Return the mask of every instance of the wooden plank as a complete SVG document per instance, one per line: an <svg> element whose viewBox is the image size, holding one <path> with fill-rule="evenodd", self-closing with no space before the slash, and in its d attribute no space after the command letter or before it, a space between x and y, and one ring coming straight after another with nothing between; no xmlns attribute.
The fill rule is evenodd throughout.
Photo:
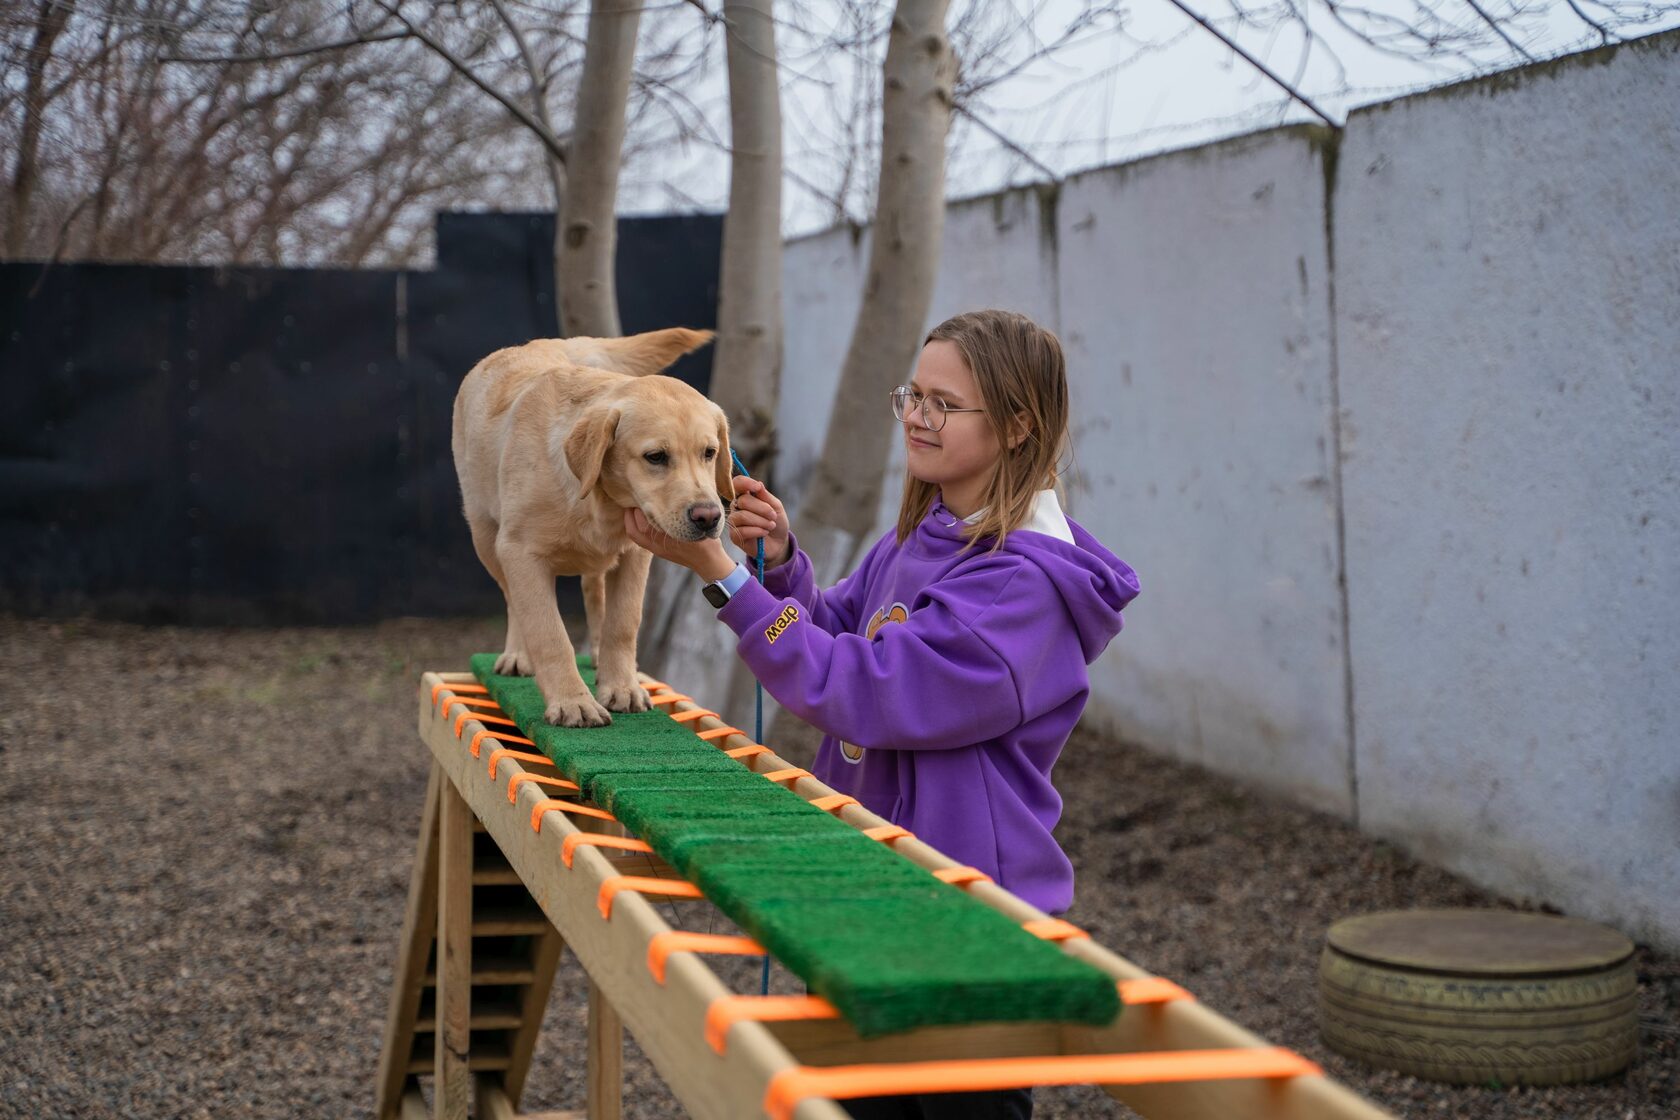
<svg viewBox="0 0 1680 1120"><path fill-rule="evenodd" d="M414 1025L428 971L428 960L435 933L436 907L437 851L436 842L441 772L435 761L430 770L412 871L403 929L400 939L377 1078L376 1120L396 1120L403 1106L407 1079L406 1060L413 1043Z"/></svg>
<svg viewBox="0 0 1680 1120"><path fill-rule="evenodd" d="M588 1120L621 1120L622 1106L623 1026L611 1002L592 980L588 986L588 1030L587 1091L586 1096Z"/></svg>
<svg viewBox="0 0 1680 1120"><path fill-rule="evenodd" d="M447 723L431 718L422 705L421 732L440 764L456 781L525 883L695 1120L729 1120L760 1115L764 1090L773 1073L792 1065L904 1060L908 1057L962 1057L1219 1048L1260 1044L1260 1040L1197 1003L1131 1008L1110 1026L1091 1031L1063 1028L1052 1035L1036 1024L992 1024L914 1032L863 1041L845 1024L736 1024L721 1057L705 1045L701 1028L707 1006L726 990L701 957L679 952L668 961L666 986L653 984L645 963L647 942L668 928L650 901L634 893L619 895L610 922L602 922L594 904L600 883L619 871L597 849L579 848L571 871L557 858L560 844L577 826L560 814L548 814L538 834L529 828L529 812L540 794L523 789L515 806L507 802L503 773L491 781ZM1389 1115L1324 1077L1303 1077L1281 1083L1229 1081L1121 1088L1110 1092L1147 1117L1187 1120L1190 1116L1239 1120L1375 1120ZM1064 942L1064 949L1120 979L1141 978L1149 973L1089 940ZM972 885L975 898L1022 922L1047 916L994 884ZM955 862L917 839L895 841L897 852L928 868L955 867ZM832 1102L812 1099L798 1106L797 1120L843 1120L846 1114ZM839 810L840 819L861 829L888 823L854 804ZM800 778L792 788L810 800L833 793L814 778ZM772 753L748 760L756 772L789 767ZM725 725L709 716L693 725L699 730ZM745 746L745 737L731 736L719 746Z"/></svg>
<svg viewBox="0 0 1680 1120"><path fill-rule="evenodd" d="M471 975L471 982L474 986L515 985L531 983L535 975L529 961L511 957L485 957L475 954ZM425 985L436 986L436 971L429 968L424 977Z"/></svg>
<svg viewBox="0 0 1680 1120"><path fill-rule="evenodd" d="M468 1058L467 1067L471 1072L499 1072L508 1069L509 1055L505 1047L497 1043L491 1042L474 1046ZM432 1075L435 1063L435 1053L418 1052L412 1055L408 1072L415 1076ZM436 1102L436 1086L434 1082L434 1105Z"/></svg>
<svg viewBox="0 0 1680 1120"><path fill-rule="evenodd" d="M505 997L495 1002L479 999L473 1000L470 1021L470 1029L476 1031L505 1030L517 1030L523 1023L524 1004L521 999ZM423 1014L416 1019L415 1032L435 1032L437 1023L435 1014Z"/></svg>
<svg viewBox="0 0 1680 1120"><path fill-rule="evenodd" d="M400 1120L429 1120L429 1113L422 1092L417 1084L409 1082L408 1087L401 1096L400 1105Z"/></svg>
<svg viewBox="0 0 1680 1120"><path fill-rule="evenodd" d="M473 813L452 782L447 781L442 788L440 809L436 1011L438 1028L435 1032L434 1113L438 1120L466 1120L472 1091L469 1068L471 996Z"/></svg>
<svg viewBox="0 0 1680 1120"><path fill-rule="evenodd" d="M483 907L473 913L470 928L472 936L540 935L552 927L541 911L533 907L518 906ZM466 874L470 886L471 873L470 869Z"/></svg>
<svg viewBox="0 0 1680 1120"><path fill-rule="evenodd" d="M510 1045L510 1066L503 1080L506 1095L514 1108L519 1104L564 945L559 933L545 920L546 931L532 946L532 979L521 992L521 1020Z"/></svg>

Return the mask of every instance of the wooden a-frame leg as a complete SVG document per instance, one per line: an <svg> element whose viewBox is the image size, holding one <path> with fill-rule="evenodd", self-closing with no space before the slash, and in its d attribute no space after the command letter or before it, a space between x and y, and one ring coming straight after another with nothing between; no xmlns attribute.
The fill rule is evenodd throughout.
<svg viewBox="0 0 1680 1120"><path fill-rule="evenodd" d="M473 845L474 814L452 782L441 782L437 939L435 1064L434 1075L434 1116L439 1120L466 1120L472 1092L468 1063L470 1027Z"/></svg>
<svg viewBox="0 0 1680 1120"><path fill-rule="evenodd" d="M404 1097L415 1084L407 1071L435 928L437 912L437 833L440 786L449 784L435 760L430 771L412 872L403 933L399 947L379 1067L375 1114L376 1120L396 1120L405 1108Z"/></svg>
<svg viewBox="0 0 1680 1120"><path fill-rule="evenodd" d="M589 983L588 1007L587 1120L621 1120L623 1028L617 1012L592 979Z"/></svg>

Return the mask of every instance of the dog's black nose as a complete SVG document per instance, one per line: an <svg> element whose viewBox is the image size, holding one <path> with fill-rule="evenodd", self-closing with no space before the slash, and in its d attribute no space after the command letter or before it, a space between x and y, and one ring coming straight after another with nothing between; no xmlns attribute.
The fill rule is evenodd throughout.
<svg viewBox="0 0 1680 1120"><path fill-rule="evenodd" d="M688 518L695 527L705 532L711 532L717 525L722 515L721 509L716 505L707 503L690 506L688 510Z"/></svg>

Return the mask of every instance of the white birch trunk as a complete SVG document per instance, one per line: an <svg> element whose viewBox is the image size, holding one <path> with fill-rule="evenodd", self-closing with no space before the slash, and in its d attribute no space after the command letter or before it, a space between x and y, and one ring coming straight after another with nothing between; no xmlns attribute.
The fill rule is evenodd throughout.
<svg viewBox="0 0 1680 1120"><path fill-rule="evenodd" d="M855 552L857 539L872 529L894 429L888 409L888 391L909 378L921 342L937 270L943 228L945 143L950 121L955 63L944 29L947 0L898 0L885 61L882 150L877 206L863 298L842 370L820 460L801 505L803 537L815 540L815 526L827 526L852 539L849 544L836 541L839 556Z"/></svg>
<svg viewBox="0 0 1680 1120"><path fill-rule="evenodd" d="M782 161L778 71L771 0L730 0L724 5L731 118L731 192L724 230L720 283L721 294L711 396L728 414L732 446L756 476L763 476L774 455L781 352L781 187ZM656 676L678 678L681 686L750 732L755 681L734 655L732 634L716 620L714 609L700 596L697 582L685 572L664 565L657 579L651 581L642 637L643 661Z"/></svg>
<svg viewBox="0 0 1680 1120"><path fill-rule="evenodd" d="M560 247L557 261L562 335L610 337L621 334L614 278L616 192L626 126L627 102L641 9L640 0L594 0L590 11L583 69L578 89L569 172L559 216Z"/></svg>

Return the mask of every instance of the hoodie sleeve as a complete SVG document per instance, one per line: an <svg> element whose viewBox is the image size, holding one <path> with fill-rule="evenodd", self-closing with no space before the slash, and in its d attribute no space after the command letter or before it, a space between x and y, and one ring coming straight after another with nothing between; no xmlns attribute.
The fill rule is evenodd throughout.
<svg viewBox="0 0 1680 1120"><path fill-rule="evenodd" d="M766 571L764 587L774 596L793 599L810 610L810 620L831 635L857 630L859 606L867 580L867 575L874 548L852 573L825 591L816 587L813 565L807 553L799 547L796 537L790 533L790 558L779 566ZM749 556L748 568L754 567Z"/></svg>
<svg viewBox="0 0 1680 1120"><path fill-rule="evenodd" d="M822 731L865 748L932 749L961 747L996 738L1035 714L1024 709L1017 674L1045 667L1045 647L1072 647L1077 661L1077 641L1065 622L1066 612L1048 580L1031 576L1032 566L1007 555L981 559L926 589L924 601L905 622L884 627L873 640L854 633L831 634L815 623L808 608L793 597L779 598L756 584L742 589L718 614L739 635L738 652L778 702ZM1084 688L1083 661L1076 686Z"/></svg>

